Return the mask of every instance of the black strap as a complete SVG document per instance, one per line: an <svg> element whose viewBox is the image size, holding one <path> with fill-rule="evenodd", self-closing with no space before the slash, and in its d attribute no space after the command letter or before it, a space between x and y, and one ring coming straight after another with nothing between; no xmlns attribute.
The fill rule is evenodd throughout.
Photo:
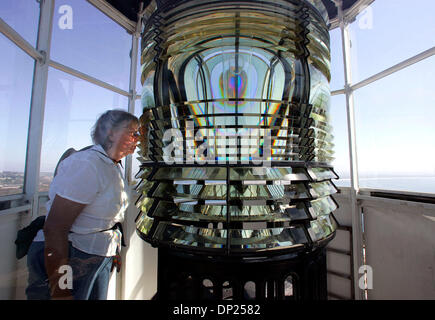
<svg viewBox="0 0 435 320"><path fill-rule="evenodd" d="M126 247L122 225L120 222L116 222L115 225L108 229L104 229L104 230L97 231L97 233L99 232L103 232L113 230L119 230L121 234L121 245L124 247ZM69 233L74 233L73 231L69 231Z"/></svg>
<svg viewBox="0 0 435 320"><path fill-rule="evenodd" d="M122 168L123 167L122 164L121 160L117 161L111 158L107 155L100 151L93 149L92 150L97 152L101 154L115 163L119 164Z"/></svg>

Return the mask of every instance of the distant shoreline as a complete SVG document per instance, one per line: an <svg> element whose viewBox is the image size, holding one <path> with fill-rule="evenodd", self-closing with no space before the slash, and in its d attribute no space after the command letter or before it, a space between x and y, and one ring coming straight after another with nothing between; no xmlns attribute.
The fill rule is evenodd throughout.
<svg viewBox="0 0 435 320"><path fill-rule="evenodd" d="M368 177L370 178L363 177L359 177L359 180L374 180L397 179L410 179L431 178L435 178L435 176L397 176L393 177ZM350 180L350 178L341 178L338 180Z"/></svg>

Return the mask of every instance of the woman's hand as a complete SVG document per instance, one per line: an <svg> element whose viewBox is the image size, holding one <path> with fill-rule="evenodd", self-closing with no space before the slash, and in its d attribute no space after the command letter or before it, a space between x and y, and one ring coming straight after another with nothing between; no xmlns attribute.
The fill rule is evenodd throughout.
<svg viewBox="0 0 435 320"><path fill-rule="evenodd" d="M118 254L114 256L113 257L111 269L111 272L116 268L118 274L121 270L122 262L121 256Z"/></svg>

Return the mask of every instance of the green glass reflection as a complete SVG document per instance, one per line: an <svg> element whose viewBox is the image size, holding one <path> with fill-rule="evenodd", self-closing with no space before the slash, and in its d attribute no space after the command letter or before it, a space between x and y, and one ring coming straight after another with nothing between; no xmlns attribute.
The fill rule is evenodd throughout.
<svg viewBox="0 0 435 320"><path fill-rule="evenodd" d="M148 212L151 207L153 203L154 199L146 197L141 196L137 202L136 205L136 207L141 209L141 211L146 212Z"/></svg>
<svg viewBox="0 0 435 320"><path fill-rule="evenodd" d="M329 181L322 181L324 182L310 183L310 193L314 199L315 198L324 197L333 194L337 192L337 190L335 186Z"/></svg>
<svg viewBox="0 0 435 320"><path fill-rule="evenodd" d="M286 205L282 206L286 213L290 216L292 221L305 220L309 218L309 217L305 203L300 202L294 205Z"/></svg>
<svg viewBox="0 0 435 320"><path fill-rule="evenodd" d="M331 168L316 168L312 167L314 168L308 168L308 170L307 170L311 178L316 181L320 181L330 179L338 179L338 177Z"/></svg>
<svg viewBox="0 0 435 320"><path fill-rule="evenodd" d="M336 204L330 196L310 201L308 209L312 217L315 218L321 215L326 215L332 212L337 209L337 205Z"/></svg>
<svg viewBox="0 0 435 320"><path fill-rule="evenodd" d="M166 201L160 201L155 209L152 213L153 217L159 217L168 220L170 219L175 220L198 221L204 221L215 222L226 221L226 206L208 205L178 204Z"/></svg>
<svg viewBox="0 0 435 320"><path fill-rule="evenodd" d="M334 219L332 218L328 215L324 216L319 216L317 219L310 222L310 227L308 230L310 236L313 242L314 241L319 241L326 238L331 235L332 235L335 230L337 229L337 225Z"/></svg>
<svg viewBox="0 0 435 320"><path fill-rule="evenodd" d="M155 180L226 180L226 168L204 168L194 167L192 168L162 168L158 169L156 173L152 179Z"/></svg>
<svg viewBox="0 0 435 320"><path fill-rule="evenodd" d="M253 230L230 230L230 245L232 249L274 249L278 248L283 249L298 246L300 247L308 241L302 228L292 227L290 228L273 228Z"/></svg>
<svg viewBox="0 0 435 320"><path fill-rule="evenodd" d="M217 249L226 247L227 230L209 229L183 225L173 224L166 222L159 222L155 232L153 238L164 243L171 244L189 246L194 247L213 248Z"/></svg>
<svg viewBox="0 0 435 320"><path fill-rule="evenodd" d="M139 232L146 236L150 236L150 234L149 233L153 225L154 221L154 219L147 216L146 213L142 213L139 217L136 222L136 227Z"/></svg>
<svg viewBox="0 0 435 320"><path fill-rule="evenodd" d="M227 187L226 185L176 185L168 183L159 183L157 189L153 193L153 197L158 197L166 199L172 199L175 197L185 197L191 199L226 199Z"/></svg>
<svg viewBox="0 0 435 320"><path fill-rule="evenodd" d="M282 199L301 199L308 198L309 194L307 189L305 185L301 183L291 185L257 185L235 186L230 186L230 198L233 199L266 199L264 200L273 199L277 200Z"/></svg>
<svg viewBox="0 0 435 320"><path fill-rule="evenodd" d="M302 228L293 227L289 228L275 228L252 230L229 230L230 236L229 241L231 249L237 249L241 250L252 249L274 249L278 248L282 249L296 247L301 247L308 242L305 233ZM207 248L223 249L227 247L227 230L221 229L212 229L181 225L164 222L159 222L153 237L165 244L179 245L192 247Z"/></svg>
<svg viewBox="0 0 435 320"><path fill-rule="evenodd" d="M257 221L272 222L298 221L308 219L307 209L302 202L294 205L278 205L228 206L230 215L229 222L253 222ZM195 221L223 222L227 221L227 205L205 205L197 204L175 203L167 201L159 201L158 204L152 212L143 207L143 212L147 212L154 217L158 217L167 220L178 220Z"/></svg>
<svg viewBox="0 0 435 320"><path fill-rule="evenodd" d="M302 168L265 168L263 167L259 168L230 168L230 181L259 181L263 180L276 181L293 181L302 181L309 180L306 171Z"/></svg>

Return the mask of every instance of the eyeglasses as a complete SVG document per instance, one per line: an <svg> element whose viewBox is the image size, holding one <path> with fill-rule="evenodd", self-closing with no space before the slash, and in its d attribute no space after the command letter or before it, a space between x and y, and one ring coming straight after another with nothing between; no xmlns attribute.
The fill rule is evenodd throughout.
<svg viewBox="0 0 435 320"><path fill-rule="evenodd" d="M135 138L141 137L140 136L140 132L138 131L131 131L127 132L128 136Z"/></svg>

